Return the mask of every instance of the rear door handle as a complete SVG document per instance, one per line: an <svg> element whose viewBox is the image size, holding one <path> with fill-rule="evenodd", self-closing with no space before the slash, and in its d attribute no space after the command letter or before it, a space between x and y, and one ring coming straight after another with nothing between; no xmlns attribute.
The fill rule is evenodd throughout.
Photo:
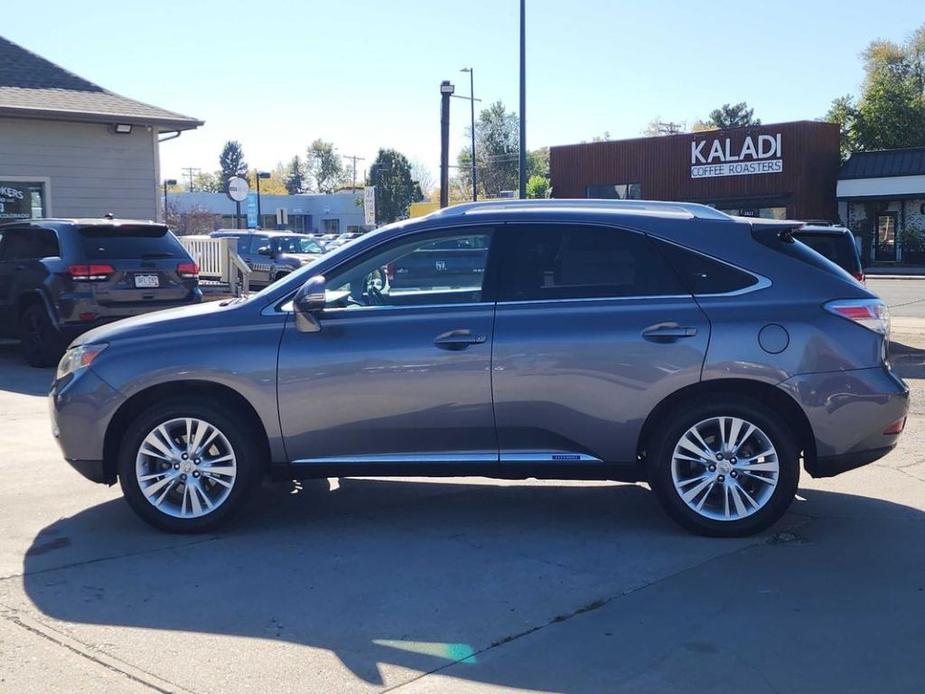
<svg viewBox="0 0 925 694"><path fill-rule="evenodd" d="M697 332L696 327L688 326L681 326L675 323L663 323L651 326L643 330L642 335L645 339L655 342L672 342L683 338L696 336Z"/></svg>
<svg viewBox="0 0 925 694"><path fill-rule="evenodd" d="M488 338L484 335L473 335L470 330L462 329L445 332L435 338L434 343L438 348L454 351L462 350L472 345L485 343Z"/></svg>

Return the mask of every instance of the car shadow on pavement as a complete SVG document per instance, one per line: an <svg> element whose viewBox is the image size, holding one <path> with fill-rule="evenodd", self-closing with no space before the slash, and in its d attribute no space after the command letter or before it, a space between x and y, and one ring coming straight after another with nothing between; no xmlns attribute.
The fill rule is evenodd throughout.
<svg viewBox="0 0 925 694"><path fill-rule="evenodd" d="M20 354L19 342L4 340L0 342L0 367L5 375L0 381L0 390L30 395L47 395L50 390L55 372L54 368L36 368L27 364Z"/></svg>
<svg viewBox="0 0 925 694"><path fill-rule="evenodd" d="M744 608L733 628L751 625L755 609L778 609L779 591L789 600L805 601L806 569L787 570L788 562L834 562L820 547L833 548L844 569L832 575L833 591L857 565L908 576L913 568L897 564L921 562L921 549L899 552L888 543L853 541L858 525L897 519L907 530L904 547L925 547L925 525L917 509L863 497L805 489L787 518L763 536L732 540L700 538L682 532L663 516L650 492L638 485L588 485L346 479L265 487L248 510L219 535L171 537L142 525L120 499L104 503L49 525L36 536L24 559L24 592L37 609L96 642L109 640L96 626L170 630L170 650L196 649L196 635L227 635L293 643L331 652L369 687L392 686L403 668L425 673L451 667L453 677L500 686L572 691L584 688L574 666L480 667L495 648L594 611L647 585L658 591L666 576L675 576L677 590L691 590L690 605L696 610L721 597L708 587L695 587L709 561L742 557L742 551L786 552L772 561L784 575L773 577L770 569L748 568L738 591L755 607ZM656 614L648 626L637 618L618 619L601 632L618 634L611 657L615 668L637 667L662 653L663 644L652 642L638 664L618 658L621 647L638 648L654 637L661 619L672 634L699 616ZM888 610L905 597L897 593L859 601L859 609ZM318 653L299 651L305 677L319 676ZM834 519L829 525L809 522L814 509ZM868 619L861 641L882 628ZM135 664L152 672L160 666L157 659ZM780 648L779 633L769 627L767 638ZM165 652L146 635L152 654ZM214 654L212 667L226 667ZM131 652L143 659L144 647Z"/></svg>
<svg viewBox="0 0 925 694"><path fill-rule="evenodd" d="M925 350L919 348L894 339L890 344L890 361L895 372L904 379L925 379Z"/></svg>

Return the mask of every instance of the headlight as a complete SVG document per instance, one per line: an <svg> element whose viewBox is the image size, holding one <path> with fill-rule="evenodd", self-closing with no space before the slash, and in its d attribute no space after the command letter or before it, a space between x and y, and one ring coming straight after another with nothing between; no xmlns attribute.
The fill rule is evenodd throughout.
<svg viewBox="0 0 925 694"><path fill-rule="evenodd" d="M68 349L59 363L56 375L56 379L60 379L90 365L100 353L106 349L108 345L107 343L99 343L95 344L84 344Z"/></svg>

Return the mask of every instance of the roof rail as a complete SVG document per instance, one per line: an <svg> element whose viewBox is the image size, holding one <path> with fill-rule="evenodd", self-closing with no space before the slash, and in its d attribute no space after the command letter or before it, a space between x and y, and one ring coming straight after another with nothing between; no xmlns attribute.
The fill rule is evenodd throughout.
<svg viewBox="0 0 925 694"><path fill-rule="evenodd" d="M729 215L706 205L696 203L632 200L586 199L549 198L551 199L509 199L462 203L437 210L431 215L442 217L460 216L475 212L482 212L498 210L539 208L600 209L617 211L681 214L690 218L731 220Z"/></svg>

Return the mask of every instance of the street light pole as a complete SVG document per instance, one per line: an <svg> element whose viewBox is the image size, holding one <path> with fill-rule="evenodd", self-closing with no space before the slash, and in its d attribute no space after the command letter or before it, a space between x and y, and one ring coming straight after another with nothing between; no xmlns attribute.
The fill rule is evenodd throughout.
<svg viewBox="0 0 925 694"><path fill-rule="evenodd" d="M519 199L526 199L526 103L525 62L525 0L520 0L520 120L519 167Z"/></svg>
<svg viewBox="0 0 925 694"><path fill-rule="evenodd" d="M448 151L449 140L450 97L456 89L447 79L440 84L441 100L441 143L440 176L440 208L448 207L449 195L448 187L449 183L449 155Z"/></svg>
<svg viewBox="0 0 925 694"><path fill-rule="evenodd" d="M268 172L263 172L257 171L255 176L257 193L257 204L258 228L262 228L262 217L261 202L260 183L260 179L269 179L272 175Z"/></svg>
<svg viewBox="0 0 925 694"><path fill-rule="evenodd" d="M477 202L477 176L476 153L475 109L474 84L474 68L470 67L461 70L461 72L468 72L470 76L470 104L471 124L470 128L471 132L471 167L472 189L472 200Z"/></svg>
<svg viewBox="0 0 925 694"><path fill-rule="evenodd" d="M177 179L165 179L163 183L163 196L164 218L164 223L167 224L167 205L168 187L170 186L177 185Z"/></svg>

